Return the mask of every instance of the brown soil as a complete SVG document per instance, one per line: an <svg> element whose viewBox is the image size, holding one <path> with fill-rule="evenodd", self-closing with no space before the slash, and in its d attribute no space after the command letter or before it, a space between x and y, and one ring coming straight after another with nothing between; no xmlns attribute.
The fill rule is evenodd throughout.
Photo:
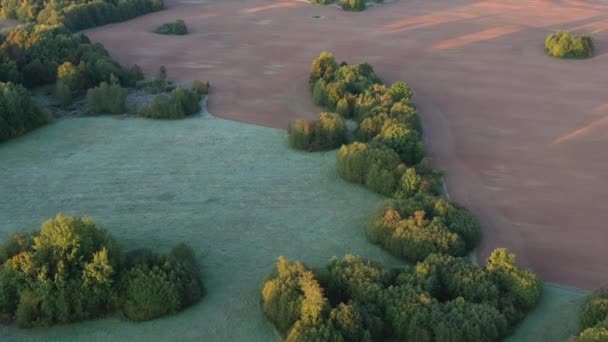
<svg viewBox="0 0 608 342"><path fill-rule="evenodd" d="M320 110L311 103L307 82L310 63L324 49L351 63L369 61L387 83L405 79L413 88L423 117L429 149L436 165L448 169L447 180L452 198L469 207L482 221L486 234L478 255L481 261L496 247L505 246L517 253L518 261L539 272L545 280L586 288L594 288L608 283L608 225L608 211L603 207L608 201L608 158L602 150L608 145L608 2L573 0L436 0L402 0L370 9L362 13L347 13L332 7L316 6L293 0L247 0L187 1L169 0L167 10L124 23L102 27L88 33L93 40L102 42L119 61L126 64L138 63L147 73L154 73L162 63L168 67L170 77L187 80L199 79L211 81L213 88L208 110L219 117L269 126L283 128L296 117L315 117ZM594 34L597 47L596 56L588 60L561 60L548 57L542 49L546 35L559 28ZM153 34L152 30L161 23L184 18L191 33L182 37L170 37Z"/></svg>

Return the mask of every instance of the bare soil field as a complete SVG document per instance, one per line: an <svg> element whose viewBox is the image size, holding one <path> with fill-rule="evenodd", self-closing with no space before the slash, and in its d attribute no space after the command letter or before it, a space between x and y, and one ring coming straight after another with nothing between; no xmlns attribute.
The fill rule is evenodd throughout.
<svg viewBox="0 0 608 342"><path fill-rule="evenodd" d="M92 40L102 42L114 57L124 64L138 63L147 73L154 73L162 63L168 67L170 77L186 80L210 80L214 89L209 104L211 112L220 117L283 129L295 117L315 117L319 111L311 102L307 82L310 63L322 50L332 51L338 58L354 63L368 60L388 83L403 79L413 87L425 126L426 139L435 164L448 170L447 180L451 196L471 209L483 222L485 235L478 256L482 261L494 247L505 246L517 253L519 261L540 273L545 280L585 288L595 288L608 283L607 243L608 201L608 162L603 151L608 142L608 3L604 1L560 0L477 1L469 0L402 0L372 8L362 13L347 13L332 7L316 6L293 0L251 0L191 1L169 0L166 10L122 23L98 28L87 33ZM558 28L593 34L597 45L596 56L589 60L561 60L548 57L542 48L545 36ZM167 37L151 33L159 24L176 19L185 19L191 34L179 37Z"/></svg>

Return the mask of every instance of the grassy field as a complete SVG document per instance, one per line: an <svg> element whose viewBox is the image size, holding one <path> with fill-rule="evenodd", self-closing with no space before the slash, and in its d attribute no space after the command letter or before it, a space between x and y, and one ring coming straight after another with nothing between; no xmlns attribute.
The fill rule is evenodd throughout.
<svg viewBox="0 0 608 342"><path fill-rule="evenodd" d="M164 251L181 241L191 244L198 254L208 294L200 304L176 316L140 324L106 320L32 331L0 330L0 341L25 338L75 340L184 341L268 341L277 340L271 325L264 320L259 308L259 288L279 255L305 260L312 266L324 265L329 257L350 252L394 264L398 261L364 239L363 227L371 211L381 198L338 178L334 170L335 152L314 154L293 152L288 148L284 131L216 119L195 118L178 121L156 121L132 118L99 117L61 120L22 138L0 145L0 240L12 231L38 228L41 222L59 212L91 216L129 248L148 246Z"/></svg>
<svg viewBox="0 0 608 342"><path fill-rule="evenodd" d="M61 120L19 139L0 145L0 241L12 231L37 229L42 221L60 212L91 216L101 225L108 229L129 248L148 246L163 251L182 241L192 244L198 255L208 293L201 303L177 315L147 323L132 323L108 319L51 328L23 331L10 328L0 330L0 341L40 340L137 341L267 341L279 340L269 323L264 320L259 308L259 286L279 255L305 260L312 266L324 265L329 257L350 252L397 266L399 262L366 240L362 229L370 213L382 199L360 187L348 184L337 177L334 166L335 153L300 153L288 149L284 131L210 118L195 118L178 121L156 121L131 118L98 117ZM547 284L543 303L518 330L512 341L562 341L574 330L576 308L583 293Z"/></svg>
<svg viewBox="0 0 608 342"><path fill-rule="evenodd" d="M584 298L589 292L569 287L551 283L545 283L543 296L539 305L522 323L511 337L506 341L511 342L550 342L565 341L571 336L576 335L577 331L577 318L578 310Z"/></svg>

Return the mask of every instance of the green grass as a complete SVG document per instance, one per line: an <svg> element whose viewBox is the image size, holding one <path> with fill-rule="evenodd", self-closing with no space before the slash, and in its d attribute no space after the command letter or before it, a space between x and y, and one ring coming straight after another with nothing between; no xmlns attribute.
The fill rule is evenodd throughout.
<svg viewBox="0 0 608 342"><path fill-rule="evenodd" d="M287 146L286 133L282 131L218 119L194 118L176 121L162 121L128 118L97 117L61 120L23 137L0 145L0 241L13 231L37 229L41 222L61 211L67 214L89 215L130 248L149 246L164 251L179 242L189 243L196 251L202 268L207 295L199 304L175 316L139 324L110 319L30 331L0 329L0 341L56 338L61 340L196 341L278 341L271 324L263 318L259 305L259 288L279 255L304 260L312 266L323 266L331 256L350 252L396 265L397 261L379 248L367 242L363 230L371 211L382 199L360 187L349 184L339 178L335 171L335 152L310 154L292 151Z"/></svg>
<svg viewBox="0 0 608 342"><path fill-rule="evenodd" d="M545 283L543 296L539 305L522 323L511 337L506 341L513 342L550 342L567 341L569 337L577 334L577 316L579 308L583 301L584 297L591 292L585 291L569 287L551 283Z"/></svg>
<svg viewBox="0 0 608 342"><path fill-rule="evenodd" d="M27 331L12 328L0 329L0 341L86 340L91 341L279 341L271 324L264 319L259 307L259 287L279 255L306 261L311 267L324 265L329 257L350 252L394 266L400 262L365 240L363 228L372 210L382 199L361 187L342 181L335 173L335 152L321 153L296 152L287 148L286 132L218 119L197 118L175 121L162 121L128 118L95 117L61 120L25 136L0 145L0 241L14 230L36 230L42 221L60 212L92 216L99 224L108 229L129 248L149 246L164 252L179 242L187 242L194 248L202 265L207 295L199 304L177 315L145 323L124 322L113 318L50 328ZM522 325L511 341L563 341L576 330L576 311L585 293L547 283L541 304Z"/></svg>

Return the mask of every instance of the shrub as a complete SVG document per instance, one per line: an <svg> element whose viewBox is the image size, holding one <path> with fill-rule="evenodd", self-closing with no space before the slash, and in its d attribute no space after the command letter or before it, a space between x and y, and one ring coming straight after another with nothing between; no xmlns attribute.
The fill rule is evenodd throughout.
<svg viewBox="0 0 608 342"><path fill-rule="evenodd" d="M144 75L142 69L136 64L134 64L128 71L128 75L131 84L135 84L139 81L144 80Z"/></svg>
<svg viewBox="0 0 608 342"><path fill-rule="evenodd" d="M608 318L595 325L582 331L576 340L576 341L581 342L604 342L608 341Z"/></svg>
<svg viewBox="0 0 608 342"><path fill-rule="evenodd" d="M148 320L160 317L164 315L176 312L179 308L179 296L177 287L168 279L166 272L159 268L149 269L146 267L134 267L125 275L124 284L124 293L125 299L122 310L123 313L128 319L138 321Z"/></svg>
<svg viewBox="0 0 608 342"><path fill-rule="evenodd" d="M346 130L345 123L339 115L332 113L321 113L318 120L313 121L297 120L288 127L289 143L292 148L314 151L333 149L341 146L345 139Z"/></svg>
<svg viewBox="0 0 608 342"><path fill-rule="evenodd" d="M119 114L126 112L126 104L127 90L118 84L114 84L110 85L104 82L102 82L98 87L87 90L86 101L86 107L88 112L98 114L102 113Z"/></svg>
<svg viewBox="0 0 608 342"><path fill-rule="evenodd" d="M10 83L0 83L0 142L22 135L46 123L50 120L50 116L44 111L37 106L31 98L27 90L21 86Z"/></svg>
<svg viewBox="0 0 608 342"><path fill-rule="evenodd" d="M155 97L151 105L145 107L140 111L140 115L147 118L156 119L181 119L185 117L185 114L182 106L170 96L164 94L160 94Z"/></svg>
<svg viewBox="0 0 608 342"><path fill-rule="evenodd" d="M194 114L200 111L200 94L197 92L179 87L177 87L168 95L164 94L160 94L155 97L151 105L144 107L140 112L141 116L154 119L180 119Z"/></svg>
<svg viewBox="0 0 608 342"><path fill-rule="evenodd" d="M55 100L56 98L58 104L62 106L66 106L72 103L73 99L72 98L72 92L69 87L69 86L62 82L58 81L55 86Z"/></svg>
<svg viewBox="0 0 608 342"><path fill-rule="evenodd" d="M209 94L210 90L210 83L208 82L203 82L199 80L195 80L192 84L191 90L197 94L201 96L204 96Z"/></svg>
<svg viewBox="0 0 608 342"><path fill-rule="evenodd" d="M362 11L366 9L366 1L364 0L339 0L339 3L342 8L343 9L349 11Z"/></svg>
<svg viewBox="0 0 608 342"><path fill-rule="evenodd" d="M593 55L594 45L592 38L589 36L574 36L568 32L564 31L558 31L560 32L553 33L548 36L545 41L545 48L548 54L555 57L564 58L588 58Z"/></svg>
<svg viewBox="0 0 608 342"><path fill-rule="evenodd" d="M169 35L185 35L189 32L188 31L187 27L184 21L180 19L173 22L163 24L153 31L158 34Z"/></svg>
<svg viewBox="0 0 608 342"><path fill-rule="evenodd" d="M585 301L581 307L578 317L580 332L595 326L599 323L608 319L608 289L599 289L585 299Z"/></svg>

